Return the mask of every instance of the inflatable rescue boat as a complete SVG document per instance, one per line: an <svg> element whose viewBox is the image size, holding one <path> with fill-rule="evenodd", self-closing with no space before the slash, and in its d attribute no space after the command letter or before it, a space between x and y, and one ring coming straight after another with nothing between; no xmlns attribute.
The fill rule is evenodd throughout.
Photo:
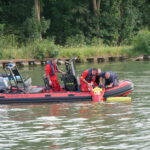
<svg viewBox="0 0 150 150"><path fill-rule="evenodd" d="M30 78L26 79L23 79L23 78L15 65L11 64L8 64L5 68L5 75L1 75L0 80L0 104L4 104L23 103L45 103L50 102L48 103L65 102L69 102L88 101L92 101L92 96L91 92L83 92L79 91L79 90L75 76L75 72L74 63L73 61L67 61L66 64L67 76L66 74L63 80L64 80L64 86L62 91L60 92L54 92L49 86L45 78L44 81L45 85L44 87L36 86L32 86L31 84L31 80ZM125 80L123 81L119 81L118 85L112 88L107 89L106 88L103 97L105 101L108 97L118 97L125 96L131 93L133 89L133 84L131 81Z"/></svg>

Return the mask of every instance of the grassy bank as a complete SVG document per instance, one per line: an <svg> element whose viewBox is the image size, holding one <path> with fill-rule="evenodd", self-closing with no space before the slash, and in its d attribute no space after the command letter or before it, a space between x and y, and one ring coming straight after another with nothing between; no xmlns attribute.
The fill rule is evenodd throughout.
<svg viewBox="0 0 150 150"><path fill-rule="evenodd" d="M60 49L58 57L63 58L76 56L81 59L79 60L85 61L85 58L92 57L99 57L116 56L127 56L131 55L131 46L120 46L116 47L106 46L101 46L97 45L99 46L87 46L75 48L68 48L62 47L62 49Z"/></svg>
<svg viewBox="0 0 150 150"><path fill-rule="evenodd" d="M40 46L32 44L32 45L29 44L28 46L16 47L12 47L3 49L0 55L1 57L0 59L27 59L32 58L42 60L45 58L57 57L58 58L70 58L74 56L78 57L83 63L85 60L85 58L92 57L99 57L116 56L131 56L133 55L132 48L131 46L120 46L116 47L106 46L84 46L76 48L74 47L62 47L53 45L53 46L49 44L50 45L45 47L42 45Z"/></svg>
<svg viewBox="0 0 150 150"><path fill-rule="evenodd" d="M148 30L141 30L133 39L131 46L107 46L105 45L97 39L96 42L92 42L91 46L89 44L77 41L75 42L74 40L74 43L70 41L69 43L71 43L69 46L69 44L64 46L56 45L53 39L33 40L31 40L25 43L19 43L17 39L16 39L14 35L4 36L0 36L0 59L27 59L32 58L42 60L46 58L50 58L54 57L61 58L70 58L74 56L76 56L81 59L80 60L84 61L86 57L97 57L118 56L137 56L143 54L150 55L150 31Z"/></svg>
<svg viewBox="0 0 150 150"><path fill-rule="evenodd" d="M64 47L56 46L42 50L44 49L42 47L41 50L36 46L36 49L34 46L28 45L27 47L23 46L24 47L15 47L3 49L3 53L1 55L1 59L26 59L33 58L42 60L45 58L49 57L66 58L70 58L74 56L78 57L83 63L85 60L85 58L92 57L99 57L116 56L129 56L131 50L131 46L110 47L106 46L107 47L101 46L84 46L76 48L72 47Z"/></svg>
<svg viewBox="0 0 150 150"><path fill-rule="evenodd" d="M88 57L93 57L118 56L123 55L128 56L131 51L131 46L115 46L117 47L111 46L106 46L101 43L98 42L93 45L88 45L79 43L79 44L61 46L54 43L54 40L50 39L38 40L30 41L22 45L18 43L14 36L8 36L6 37L1 37L0 44L0 59L27 59L31 58L43 60L45 58L49 57L66 58L70 58L74 56L76 56L82 60L82 61L86 60L83 58Z"/></svg>

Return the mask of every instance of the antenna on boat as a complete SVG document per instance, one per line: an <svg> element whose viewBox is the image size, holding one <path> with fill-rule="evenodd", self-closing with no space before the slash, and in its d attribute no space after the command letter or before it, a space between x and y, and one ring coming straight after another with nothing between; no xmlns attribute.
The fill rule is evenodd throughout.
<svg viewBox="0 0 150 150"><path fill-rule="evenodd" d="M72 74L75 76L76 76L75 66L74 61L78 58L74 57L73 58L67 61L65 61L65 65L66 67L67 73Z"/></svg>
<svg viewBox="0 0 150 150"><path fill-rule="evenodd" d="M70 61L71 66L72 74L76 77L75 65L74 62L77 58L78 57L73 57Z"/></svg>

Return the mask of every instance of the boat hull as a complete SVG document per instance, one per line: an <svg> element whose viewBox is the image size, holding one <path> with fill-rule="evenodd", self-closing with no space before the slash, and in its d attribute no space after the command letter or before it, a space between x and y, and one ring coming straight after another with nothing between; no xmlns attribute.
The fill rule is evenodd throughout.
<svg viewBox="0 0 150 150"><path fill-rule="evenodd" d="M34 93L16 94L15 93L11 94L10 93L8 94L1 93L0 96L0 104L4 104L21 103L45 103L50 102L48 103L66 102L70 102L87 101L92 101L92 97L90 92L77 92L63 91L65 92L60 92L38 93ZM128 81L121 81L119 85L113 88L107 89L105 91L104 98L111 97L119 96L123 96L127 95L131 93L133 89L133 85L132 82Z"/></svg>
<svg viewBox="0 0 150 150"><path fill-rule="evenodd" d="M131 81L125 80L127 81L119 81L119 82L118 86L112 87L114 88L106 89L104 94L104 98L110 97L125 96L131 93L133 89L133 83Z"/></svg>

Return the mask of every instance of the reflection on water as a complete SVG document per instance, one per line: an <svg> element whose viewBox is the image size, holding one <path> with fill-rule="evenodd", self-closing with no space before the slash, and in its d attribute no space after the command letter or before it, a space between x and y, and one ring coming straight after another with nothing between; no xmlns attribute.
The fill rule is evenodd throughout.
<svg viewBox="0 0 150 150"><path fill-rule="evenodd" d="M38 105L24 105L18 106L14 105L8 106L1 108L2 116L0 116L1 120L1 130L0 128L1 135L7 135L7 139L5 136L1 137L1 148L18 147L28 149L29 147L33 149L39 147L62 149L63 148L71 148L73 147L77 149L81 147L85 148L85 149L91 145L91 147L99 147L103 141L104 143L114 136L116 129L122 126L122 130L123 134L130 132L126 128L128 125L127 121L131 120L132 116L132 104L106 103L101 104L91 103L65 103L63 104L50 104ZM4 142L9 140L9 144L6 145Z"/></svg>
<svg viewBox="0 0 150 150"><path fill-rule="evenodd" d="M113 70L117 72L121 79L127 78L132 80L135 85L135 89L132 95L133 102L129 103L94 103L90 102L72 103L45 104L27 105L0 105L0 149L7 150L12 149L10 150L22 149L26 150L49 149L65 149L74 150L81 149L85 150L90 149L107 149L111 150L122 149L126 150L129 149L150 149L150 111L149 107L150 95L148 85L150 85L149 77L150 73L149 68L150 63L138 63L133 62L131 63L120 63L106 64L99 66L104 70ZM87 66L80 65L78 68L78 74L87 67ZM41 73L39 68L35 68L40 75ZM28 74L32 74L34 70L30 70ZM38 79L34 79L33 82L37 83ZM96 68L98 65L94 64Z"/></svg>

